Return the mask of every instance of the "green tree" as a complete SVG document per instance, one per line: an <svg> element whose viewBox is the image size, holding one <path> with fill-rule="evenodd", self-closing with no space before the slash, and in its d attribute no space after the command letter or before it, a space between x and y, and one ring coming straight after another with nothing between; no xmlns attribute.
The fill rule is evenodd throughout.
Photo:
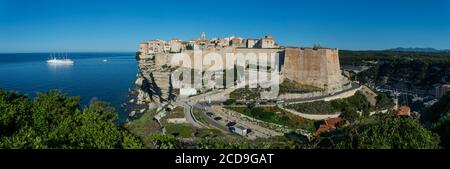
<svg viewBox="0 0 450 169"><path fill-rule="evenodd" d="M444 148L449 149L450 147L450 112L449 112L440 119L437 123L433 125L433 131L439 134L441 142L441 144Z"/></svg>
<svg viewBox="0 0 450 169"><path fill-rule="evenodd" d="M105 102L95 101L88 107L81 109L79 97L68 97L57 91L52 91L45 93L38 93L36 97L32 100L27 97L14 92L4 91L0 90L0 132L0 148L137 148L142 147L142 142L137 138L132 135L126 130L114 124L117 116L112 107Z"/></svg>
<svg viewBox="0 0 450 169"><path fill-rule="evenodd" d="M346 107L345 109L344 107L344 111L341 115L341 119L342 118L350 122L352 122L360 118L360 114L357 113L354 109L350 107Z"/></svg>
<svg viewBox="0 0 450 169"><path fill-rule="evenodd" d="M383 93L379 93L376 97L376 108L378 109L382 109L387 108L393 106L394 103L393 102L387 95Z"/></svg>
<svg viewBox="0 0 450 169"><path fill-rule="evenodd" d="M140 56L141 52L139 51L138 50L135 54L135 58L138 62L140 60Z"/></svg>
<svg viewBox="0 0 450 169"><path fill-rule="evenodd" d="M361 149L421 149L438 148L438 139L433 137L432 133L425 128L418 122L412 118L408 117L399 117L388 115L378 115L364 122L365 124L358 125L334 131L335 132L326 133L322 134L318 140L318 148L328 148Z"/></svg>

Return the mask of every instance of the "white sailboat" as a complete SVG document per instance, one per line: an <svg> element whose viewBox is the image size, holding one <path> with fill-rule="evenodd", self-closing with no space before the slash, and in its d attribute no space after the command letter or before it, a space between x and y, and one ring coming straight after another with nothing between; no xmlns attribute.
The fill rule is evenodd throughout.
<svg viewBox="0 0 450 169"><path fill-rule="evenodd" d="M48 64L57 65L70 65L74 64L74 61L70 59L67 58L67 52L65 56L66 57L64 57L61 59L59 59L51 54L50 55L50 59L48 60L47 61Z"/></svg>

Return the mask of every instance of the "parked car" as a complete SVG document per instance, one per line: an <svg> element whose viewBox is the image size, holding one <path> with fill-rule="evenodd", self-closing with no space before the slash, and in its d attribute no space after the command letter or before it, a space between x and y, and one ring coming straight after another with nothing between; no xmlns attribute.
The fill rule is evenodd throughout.
<svg viewBox="0 0 450 169"><path fill-rule="evenodd" d="M226 124L227 127L231 127L237 124L236 122L230 122Z"/></svg>
<svg viewBox="0 0 450 169"><path fill-rule="evenodd" d="M206 115L210 117L213 117L214 115L214 113L210 112L206 112Z"/></svg>
<svg viewBox="0 0 450 169"><path fill-rule="evenodd" d="M276 104L282 104L286 102L283 100L278 100L277 99Z"/></svg>
<svg viewBox="0 0 450 169"><path fill-rule="evenodd" d="M222 120L222 117L216 117L213 119L217 121Z"/></svg>

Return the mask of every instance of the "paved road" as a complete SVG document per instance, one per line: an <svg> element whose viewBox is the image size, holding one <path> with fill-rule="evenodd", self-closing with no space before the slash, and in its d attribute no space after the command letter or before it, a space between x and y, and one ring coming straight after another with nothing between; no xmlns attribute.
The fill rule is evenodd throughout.
<svg viewBox="0 0 450 169"><path fill-rule="evenodd" d="M174 105L180 106L184 107L185 116L186 120L190 123L195 127L200 128L204 128L205 126L201 124L201 123L197 121L193 115L192 109L192 105L190 103L186 102L175 102Z"/></svg>
<svg viewBox="0 0 450 169"><path fill-rule="evenodd" d="M194 107L200 110L201 110L199 114L207 121L207 123L216 128L226 132L230 132L229 128L228 127L221 124L216 121L217 120L211 119L215 116L211 117L210 117L207 115L206 114L207 111L204 111L206 107L200 104L196 104L195 106L194 104Z"/></svg>
<svg viewBox="0 0 450 169"><path fill-rule="evenodd" d="M200 104L196 104L195 107L201 110L209 110L214 113L214 117L210 117L205 113L208 111L203 111L199 114L206 119L208 123L212 125L214 127L227 132L231 132L228 126L225 126L230 122L235 122L237 126L238 125L251 129L253 132L249 133L248 138L253 139L261 137L265 138L270 137L282 135L283 133L276 132L270 129L265 128L258 125L254 122L247 121L239 118L240 117L240 113L234 113L239 116L233 116L222 111L222 108L216 107L211 107ZM213 119L215 117L222 117L221 121L217 121Z"/></svg>
<svg viewBox="0 0 450 169"><path fill-rule="evenodd" d="M219 105L224 104L222 103L226 101L226 95L230 93L237 88L228 88L224 90L222 89L214 91L189 98L190 100L195 101L199 103L209 103L212 105ZM344 93L356 90L359 90L360 86L358 84L354 83L353 83L351 88L341 91L337 92L332 95L329 95L313 97L304 99L287 99L283 101L285 101L284 105L296 104L301 103L318 101L322 100L326 100L327 98L331 98L341 94ZM260 102L266 102L266 104L259 104L258 106L264 107L265 106L274 106L278 104L272 103L277 101L275 100L258 100L254 102L262 103ZM237 100L236 102L241 103L245 103L249 101L244 100Z"/></svg>
<svg viewBox="0 0 450 169"><path fill-rule="evenodd" d="M303 99L286 99L284 104L288 104L287 105L291 104L295 104L308 102L312 102L316 101L325 100L328 98L330 98L339 95L343 93L352 91L353 90L359 90L360 86L356 84L355 84L349 89L337 92L331 95L320 96L314 97ZM327 100L330 101L332 100Z"/></svg>
<svg viewBox="0 0 450 169"><path fill-rule="evenodd" d="M186 119L192 124L196 127L201 128L207 127L202 124L196 120L194 116L192 111L193 109L193 105L202 110L205 108L199 103L206 103L210 102L212 105L219 104L223 103L226 99L226 95L232 92L235 88L233 87L231 88L215 90L210 92L187 98L182 99L177 102L180 103L185 107ZM333 97L340 94L354 90L356 90L361 86L353 84L352 88L342 91L336 93L332 95L322 96L305 99L296 99L284 100L286 101L285 105L300 103L322 100L331 97ZM338 117L341 113L325 115L307 114L301 113L293 110L287 109L279 105L280 108L295 115L308 119L316 120L320 120L330 118ZM200 111L200 115L206 119L206 121L214 127L224 131L229 131L228 127L212 119L206 115L204 111ZM271 104L266 106L272 106Z"/></svg>
<svg viewBox="0 0 450 169"><path fill-rule="evenodd" d="M336 114L323 114L325 115L319 114L307 114L298 112L294 110L284 108L284 107L280 105L279 108L295 115L302 117L306 119L317 120L322 120L330 118L335 118L340 116L341 114L341 112L340 112Z"/></svg>
<svg viewBox="0 0 450 169"><path fill-rule="evenodd" d="M274 131L274 130L260 126L260 125L257 121L259 120L254 119L254 121L250 121L246 118L243 118L242 114L240 113L229 110L226 110L222 107L218 106L214 106L210 108L214 113L220 116L224 119L230 121L236 122L236 125L239 125L252 130L252 132L247 135L249 139L261 138L266 138L276 136L282 136L283 134L284 133ZM225 125L224 120L221 120L220 123L224 123L221 125ZM253 119L254 118L248 117L249 119Z"/></svg>

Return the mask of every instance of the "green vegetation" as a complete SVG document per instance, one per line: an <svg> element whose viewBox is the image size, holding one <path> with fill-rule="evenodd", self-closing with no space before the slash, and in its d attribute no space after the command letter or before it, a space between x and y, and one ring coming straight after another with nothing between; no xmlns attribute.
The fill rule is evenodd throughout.
<svg viewBox="0 0 450 169"><path fill-rule="evenodd" d="M232 99L228 99L222 104L227 105L232 105L236 103L236 99L230 98Z"/></svg>
<svg viewBox="0 0 450 169"><path fill-rule="evenodd" d="M446 92L448 93L444 96L424 113L421 120L426 124L432 124L432 131L437 133L440 137L441 143L442 146L446 148L450 148L450 92Z"/></svg>
<svg viewBox="0 0 450 169"><path fill-rule="evenodd" d="M184 138L188 138L192 137L193 134L195 129L192 125L186 124L169 124L169 123L165 125L166 134L168 134L172 135L176 137L179 136Z"/></svg>
<svg viewBox="0 0 450 169"><path fill-rule="evenodd" d="M166 135L167 134L171 135L177 138L184 138L203 139L209 139L219 137L225 137L224 133L218 129L196 128L190 124L167 124L165 127L166 131Z"/></svg>
<svg viewBox="0 0 450 169"><path fill-rule="evenodd" d="M374 110L374 108L370 106L370 104L366 99L364 95L359 94L355 94L355 95L348 98L330 101L329 102L321 101L312 102L296 104L286 106L286 108L292 109L302 113L311 114L332 114L338 112L346 112L355 113L356 111L360 111L364 113L368 113Z"/></svg>
<svg viewBox="0 0 450 169"><path fill-rule="evenodd" d="M245 107L233 107L229 106L225 108L241 113L253 118L267 122L273 123L281 125L286 126L292 129L304 129L309 131L313 131L315 130L314 121L312 120L305 119L294 115L276 107L255 107L251 106Z"/></svg>
<svg viewBox="0 0 450 169"><path fill-rule="evenodd" d="M135 58L138 62L140 60L140 56L141 52L137 51L135 54Z"/></svg>
<svg viewBox="0 0 450 169"><path fill-rule="evenodd" d="M193 114L197 120L201 123L206 124L204 125L208 124L207 121L203 118L204 117L200 115L199 110L198 111L195 107L192 111L193 111Z"/></svg>
<svg viewBox="0 0 450 169"><path fill-rule="evenodd" d="M427 123L434 123L438 122L441 118L442 117L449 112L450 112L450 92L446 92L448 93L442 97L439 101L429 108L423 113L422 112L421 118L422 122Z"/></svg>
<svg viewBox="0 0 450 169"><path fill-rule="evenodd" d="M293 139L282 137L277 137L269 139L265 139L249 140L242 138L228 138L220 137L216 138L200 139L196 139L191 142L182 141L178 139L171 135L163 135L157 134L152 137L154 148L163 149L175 149L173 148L182 149L285 149L304 148L308 148L310 145L306 143Z"/></svg>
<svg viewBox="0 0 450 169"><path fill-rule="evenodd" d="M311 142L289 137L278 137L267 139L248 140L243 138L225 134L215 129L198 129L186 124L167 124L165 135L161 134L158 123L153 120L156 111L147 111L138 119L125 124L126 129L118 126L114 122L118 118L113 108L104 102L98 101L93 102L88 106L81 108L78 97L69 97L57 91L52 91L45 93L39 93L33 100L16 92L0 90L0 148L90 148L147 148L170 149L178 148L197 149L267 149L316 148L375 149L414 149L450 147L450 103L450 93L444 97L429 110L433 115L428 122L432 124L431 131L425 128L416 120L410 117L399 117L386 114L381 114L361 119L356 123L350 123L330 132L322 133ZM251 105L247 107L228 107L228 108L258 119L295 128L302 128L311 131L315 129L313 121L300 118L283 111L276 107L255 107ZM357 118L352 114L346 114L345 119ZM359 99L346 102L351 104ZM179 114L179 110L175 110L175 114Z"/></svg>
<svg viewBox="0 0 450 169"><path fill-rule="evenodd" d="M141 116L140 118L124 124L124 127L127 129L132 133L142 139L143 143L149 147L148 145L151 145L152 141L152 139L151 135L155 133L160 133L161 131L161 127L159 123L155 120L153 119L156 114L155 110L151 111L148 111Z"/></svg>
<svg viewBox="0 0 450 169"><path fill-rule="evenodd" d="M450 77L450 52L403 52L381 51L340 51L340 63L350 65L361 65L368 64L366 61L379 61L378 64L369 64L373 66L370 69L358 74L357 79L362 83L373 83L401 86L405 88L417 89L426 91L432 89L434 84L441 83L448 83L450 80L442 77Z"/></svg>
<svg viewBox="0 0 450 169"><path fill-rule="evenodd" d="M282 83L279 86L279 92L280 94L289 93L306 93L318 91L320 91L324 90L313 86L302 85L298 83L288 79L284 79Z"/></svg>
<svg viewBox="0 0 450 169"><path fill-rule="evenodd" d="M376 109L379 110L385 109L390 107L394 106L394 104L393 100L389 98L386 94L382 93L377 93L376 100Z"/></svg>
<svg viewBox="0 0 450 169"><path fill-rule="evenodd" d="M380 114L364 120L361 124L336 130L331 132L321 134L319 138L316 141L316 148L328 148L351 149L421 149L438 148L438 139L435 138L430 131L425 128L417 121L410 117L400 117L384 114Z"/></svg>
<svg viewBox="0 0 450 169"><path fill-rule="evenodd" d="M380 84L397 85L402 85L409 88L418 88L431 89L435 83L447 83L448 80L442 78L445 77L450 76L450 63L428 63L424 61L418 60L393 60L395 61L385 62L381 64L378 64L366 71L358 75L358 80L363 83L371 83L375 82Z"/></svg>
<svg viewBox="0 0 450 169"><path fill-rule="evenodd" d="M441 145L447 149L449 149L450 147L450 114L448 111L438 122L433 125L432 130L433 131L439 134L441 142Z"/></svg>
<svg viewBox="0 0 450 169"><path fill-rule="evenodd" d="M178 107L174 108L171 112L167 113L166 117L165 117L166 119L173 118L184 118L185 116L184 108L182 107Z"/></svg>
<svg viewBox="0 0 450 169"><path fill-rule="evenodd" d="M303 85L297 83L288 79L285 79L279 86L279 94L292 93L306 93L311 92L322 91L323 89L311 86ZM255 100L260 98L260 93L266 90L258 86L257 88L249 88L249 86L245 86L245 88L241 88L237 89L230 93L230 98L232 99L245 100Z"/></svg>
<svg viewBox="0 0 450 169"><path fill-rule="evenodd" d="M253 88L249 88L249 86L245 86L245 88L239 88L230 93L230 99L241 100L256 100L260 98L260 93L265 89L259 88L261 87Z"/></svg>
<svg viewBox="0 0 450 169"><path fill-rule="evenodd" d="M141 141L126 130L115 125L114 122L117 118L114 108L103 102L97 101L91 103L89 107L80 108L80 97L68 97L57 91L51 91L47 93L39 93L32 101L26 96L13 92L0 90L0 148L33 148L37 149L46 148L140 148L144 147Z"/></svg>
<svg viewBox="0 0 450 169"><path fill-rule="evenodd" d="M193 45L189 44L186 46L186 50L193 50Z"/></svg>
<svg viewBox="0 0 450 169"><path fill-rule="evenodd" d="M357 51L339 50L340 64L356 64L358 65L365 62L362 61L385 61L406 60L410 60L421 61L427 63L450 63L450 52L407 52L385 51Z"/></svg>
<svg viewBox="0 0 450 169"><path fill-rule="evenodd" d="M161 120L162 125L165 129L165 135L162 134L161 126L157 121L153 119L156 114L156 111L147 112L141 116L141 118L137 119L125 124L125 127L132 133L141 138L146 147L151 148L183 148L186 146L177 139L189 138L194 139L207 139L226 136L222 132L216 129L200 129L196 128L189 124L177 124L167 123L166 119L171 118L179 118L184 117L184 111L183 107L176 107ZM194 113L200 122L202 118L197 113L194 108ZM181 143L178 145L179 141Z"/></svg>

